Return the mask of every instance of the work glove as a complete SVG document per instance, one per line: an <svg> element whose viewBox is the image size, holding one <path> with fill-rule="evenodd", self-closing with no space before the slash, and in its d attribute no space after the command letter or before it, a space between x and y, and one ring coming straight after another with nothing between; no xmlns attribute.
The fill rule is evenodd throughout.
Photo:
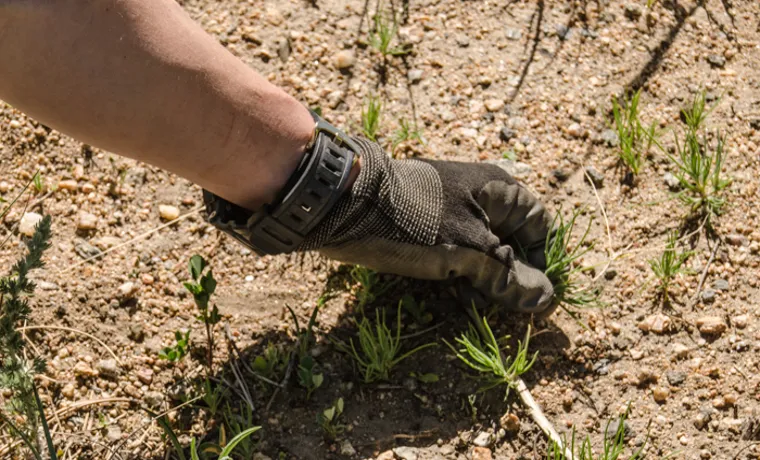
<svg viewBox="0 0 760 460"><path fill-rule="evenodd" d="M464 280L491 302L519 312L540 314L550 312L555 305L552 285L542 271L545 267L544 246L552 225L552 218L539 201L500 167L490 164L419 160L393 160L375 143L356 138L360 148L361 170L353 186L347 190L326 218L307 237L298 250L316 250L328 257L347 263L364 265L377 271L428 280Z"/></svg>

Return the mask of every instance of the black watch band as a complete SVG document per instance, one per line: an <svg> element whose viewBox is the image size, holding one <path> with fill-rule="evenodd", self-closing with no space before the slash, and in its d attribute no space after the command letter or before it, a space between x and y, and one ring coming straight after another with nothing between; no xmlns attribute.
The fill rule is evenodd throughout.
<svg viewBox="0 0 760 460"><path fill-rule="evenodd" d="M255 212L244 209L205 190L203 192L209 222L261 255L286 253L296 250L303 240L324 218L337 202L345 188L355 159L359 153L359 146L344 133L331 125L312 112L315 122L315 132L301 162L275 200Z"/></svg>

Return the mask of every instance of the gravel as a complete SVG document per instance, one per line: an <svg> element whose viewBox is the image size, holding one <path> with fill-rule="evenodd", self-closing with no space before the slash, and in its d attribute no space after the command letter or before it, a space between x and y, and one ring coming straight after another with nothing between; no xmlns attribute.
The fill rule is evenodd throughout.
<svg viewBox="0 0 760 460"><path fill-rule="evenodd" d="M354 66L356 62L356 58L354 54L351 50L342 50L335 54L333 61L335 67L339 70L347 70Z"/></svg>
<svg viewBox="0 0 760 460"><path fill-rule="evenodd" d="M159 215L164 221L169 221L177 219L180 215L180 211L178 207L171 205L159 205Z"/></svg>
<svg viewBox="0 0 760 460"><path fill-rule="evenodd" d="M18 230L20 234L30 237L34 235L36 225L43 219L43 216L37 213L31 212L26 212L22 217L19 223Z"/></svg>
<svg viewBox="0 0 760 460"><path fill-rule="evenodd" d="M696 323L697 327L702 334L709 335L719 335L723 333L727 328L726 324L722 318L715 316L706 316L698 319Z"/></svg>
<svg viewBox="0 0 760 460"><path fill-rule="evenodd" d="M604 179L605 179L604 175L600 172L593 166L586 166L585 171L590 178L596 188L602 188L604 184Z"/></svg>

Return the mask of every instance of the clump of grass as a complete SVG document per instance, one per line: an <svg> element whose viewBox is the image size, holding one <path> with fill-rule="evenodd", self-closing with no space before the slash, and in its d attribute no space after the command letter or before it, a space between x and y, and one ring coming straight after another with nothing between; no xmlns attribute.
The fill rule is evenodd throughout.
<svg viewBox="0 0 760 460"><path fill-rule="evenodd" d="M590 439L587 435L583 441L578 441L574 429L569 442L565 440L562 445L550 440L545 458L547 460L569 460L572 454L575 460L616 460L622 456L625 450L625 426L626 414L622 414L618 420L617 428L613 436L609 436L609 429L611 424L608 422L605 428L602 450L596 455ZM644 458L644 450L647 444L645 443L630 455L623 457L629 460L639 460Z"/></svg>
<svg viewBox="0 0 760 460"><path fill-rule="evenodd" d="M404 118L398 119L399 127L394 134L392 143L391 152L393 157L396 158L396 151L401 145L409 141L416 141L423 145L425 144L422 132L416 125L412 125Z"/></svg>
<svg viewBox="0 0 760 460"><path fill-rule="evenodd" d="M402 361L414 354L426 348L437 346L437 343L430 343L417 347L401 355L401 303L398 305L396 330L395 334L387 327L385 309L381 313L377 313L374 325L365 317L357 324L359 331L359 348L351 338L348 346L344 343L338 344L339 348L353 358L361 373L365 383L370 383L380 380L388 380L392 369Z"/></svg>
<svg viewBox="0 0 760 460"><path fill-rule="evenodd" d="M665 249L658 259L653 259L649 260L649 264L654 274L658 280L657 290L662 297L664 305L668 305L670 300L669 289L672 281L676 275L688 272L684 266L684 264L693 253L693 251L687 251L679 252L676 247L677 241L677 236L676 232L671 232L668 237Z"/></svg>
<svg viewBox="0 0 760 460"><path fill-rule="evenodd" d="M24 324L29 318L31 311L27 298L34 294L35 284L28 277L31 270L38 269L44 266L42 258L44 251L50 247L51 227L51 219L48 214L38 224L32 237L25 241L28 252L13 265L8 275L0 278L0 388L8 390L11 395L5 410L9 411L14 420L9 417L0 408L0 418L9 428L12 434L20 439L36 460L42 460L43 456L56 459L56 451L44 413L44 407L39 397L34 378L45 371L46 363L41 358L30 359L26 358L24 338L16 328ZM47 454L41 453L47 448Z"/></svg>
<svg viewBox="0 0 760 460"><path fill-rule="evenodd" d="M556 215L552 225L553 231L552 236L547 239L545 249L546 268L545 273L554 288L555 299L565 310L593 306L598 302L598 292L590 288L581 286L575 278L584 270L576 262L593 248L593 243L587 242L592 222L591 219L585 230L575 244L572 244L577 219L582 210L575 209L567 222L559 210Z"/></svg>
<svg viewBox="0 0 760 460"><path fill-rule="evenodd" d="M479 391L486 391L499 386L505 386L505 401L511 389L515 388L518 377L530 370L537 357L537 352L530 356L528 352L530 333L530 326L527 330L524 341L518 341L517 351L514 356L504 357L502 353L508 347L505 343L509 336L498 341L484 316L481 322L476 325L470 323L468 331L455 339L460 348L457 348L448 342L444 341L460 360L468 366L481 374L486 383ZM477 319L477 312L473 312Z"/></svg>
<svg viewBox="0 0 760 460"><path fill-rule="evenodd" d="M644 157L651 147L656 143L659 136L654 120L650 125L645 127L640 118L639 107L640 89L622 107L614 97L612 101L614 121L619 141L618 154L621 162L627 169L632 178L639 175L644 163Z"/></svg>
<svg viewBox="0 0 760 460"><path fill-rule="evenodd" d="M192 438L190 442L189 451L191 460L207 459L210 453L216 454L216 460L232 460L232 453L242 442L246 440L261 428L260 426L255 426L238 433L223 446L211 443L198 444L196 439ZM166 416L158 417L154 414L149 412L155 418L174 448L176 456L179 460L187 460L185 450L182 446L177 435L168 422Z"/></svg>
<svg viewBox="0 0 760 460"><path fill-rule="evenodd" d="M361 117L361 127L363 135L368 139L372 141L377 141L377 135L379 131L382 113L383 104L379 97L375 95L371 95L365 100L365 104L362 108Z"/></svg>
<svg viewBox="0 0 760 460"><path fill-rule="evenodd" d="M699 213L707 218L708 224L715 216L720 215L726 202L724 195L725 190L731 185L733 179L722 176L725 159L724 149L726 137L718 131L714 145L709 141L706 133L701 133L703 124L715 106L708 109L706 105L706 97L704 91L695 97L690 107L681 112L686 125L683 142L675 134L675 155L667 155L676 168L674 175L678 180L683 190L677 194L678 198L690 208L690 213Z"/></svg>
<svg viewBox="0 0 760 460"><path fill-rule="evenodd" d="M383 9L378 4L378 9L373 18L373 26L369 32L369 45L380 53L385 61L388 57L408 54L409 50L402 45L395 44L398 40L398 21L393 11L387 11Z"/></svg>
<svg viewBox="0 0 760 460"><path fill-rule="evenodd" d="M366 267L357 265L352 268L350 275L353 281L359 285L355 294L358 301L356 309L361 315L364 315L364 310L366 306L374 302L377 297L381 295L393 286L393 283L383 283L380 278L379 274L373 270Z"/></svg>

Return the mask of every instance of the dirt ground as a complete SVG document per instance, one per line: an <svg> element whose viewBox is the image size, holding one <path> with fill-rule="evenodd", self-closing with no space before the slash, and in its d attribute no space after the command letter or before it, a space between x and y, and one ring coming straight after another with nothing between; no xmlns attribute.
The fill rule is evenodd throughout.
<svg viewBox="0 0 760 460"><path fill-rule="evenodd" d="M418 122L427 144L402 146L399 155L470 161L501 161L505 153L516 156L515 174L555 211L585 207L581 225L592 219L593 249L581 262L591 269L582 281L600 286L605 307L581 312L579 322L561 311L534 326L531 347L540 359L524 379L557 430L587 435L599 446L607 423L630 406L627 443L633 447L647 443L650 458L717 459L760 458L760 295L758 191L760 160L760 3L749 0L657 1L648 9L645 1L455 0L394 1L402 23L398 34L412 52L390 59L386 69L367 42L369 19L378 5L355 0L279 1L186 0L185 10L233 53L336 124L358 132L362 103L374 93L385 101L380 141L389 145L399 117ZM224 318L216 331L215 379L234 386L224 323L248 362L271 346L284 348L295 341L287 304L304 324L324 292L337 292L319 312L319 339L313 354L326 377L309 400L296 382L280 392L246 374L255 408L251 422L261 425L254 458L307 459L349 458L424 459L542 458L547 441L516 400L503 401L501 390L478 394L479 383L442 343L465 331L467 318L445 285L401 279L367 308L387 307L391 318L402 294L424 301L434 320L422 327L404 315L404 348L438 341L399 365L387 383L365 385L334 342L354 336L355 290L347 268L313 255L260 258L210 227L195 210L201 205L200 188L163 171L85 146L28 118L8 105L0 105L0 193L7 199L18 193L38 169L47 187L16 206L0 228L2 235L13 233L0 255L7 268L23 248L16 226L25 210L52 214L54 237L45 268L35 275L39 285L31 325L45 328L27 331L31 351L49 360L48 372L39 380L56 440L68 459L157 459L175 455L143 406L163 412L196 394L193 385L204 377L202 351L175 365L157 358L160 349L174 342L174 331L189 329L200 347L206 342L191 298L182 287L189 256L200 253L210 261L219 285L216 303ZM699 225L683 226L687 210L669 191L665 176L674 169L662 152L652 152L635 187L623 184L611 133L611 97L641 87L642 119L658 121L666 145L683 126L678 114L701 89L718 104L706 124L727 134L726 173L734 179L711 239ZM671 308L660 306L648 260L659 255L670 230L680 230L695 253L688 263L689 273L676 278ZM198 402L169 415L183 443L193 437L219 441L219 425ZM344 431L336 441L326 441L315 417L340 396L345 400ZM502 312L496 325L499 333L522 338L530 319ZM176 206L187 218L152 233L163 224L158 205ZM6 428L1 430L0 458L18 458ZM586 166L604 175L597 194L584 176ZM423 383L411 375L437 374L438 382ZM226 401L236 408L243 402L232 389ZM83 261L110 248L115 249L90 262ZM501 418L509 411L520 423Z"/></svg>

